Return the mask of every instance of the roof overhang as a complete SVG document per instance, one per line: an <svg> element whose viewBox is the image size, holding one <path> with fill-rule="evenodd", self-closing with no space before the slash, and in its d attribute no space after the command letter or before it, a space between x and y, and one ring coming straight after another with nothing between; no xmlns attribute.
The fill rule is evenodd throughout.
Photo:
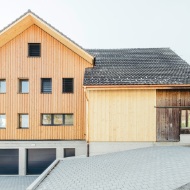
<svg viewBox="0 0 190 190"><path fill-rule="evenodd" d="M99 85L93 86L84 86L84 89L87 90L120 90L124 89L122 90L129 89L190 89L190 84L185 84L181 85L105 85L97 86Z"/></svg>
<svg viewBox="0 0 190 190"><path fill-rule="evenodd" d="M74 52L83 58L90 63L93 64L94 58L93 56L92 56L84 50L79 46L70 40L54 28L46 22L33 13L30 10L14 22L0 32L0 47L1 47L23 32L25 30L31 26L35 24L36 25L53 37L66 46Z"/></svg>

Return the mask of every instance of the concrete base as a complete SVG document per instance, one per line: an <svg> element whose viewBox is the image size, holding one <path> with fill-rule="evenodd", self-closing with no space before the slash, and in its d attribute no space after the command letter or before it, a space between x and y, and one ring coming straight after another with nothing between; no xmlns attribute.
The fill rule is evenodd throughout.
<svg viewBox="0 0 190 190"><path fill-rule="evenodd" d="M190 134L180 134L180 143L183 143L181 144L186 143L190 143Z"/></svg>
<svg viewBox="0 0 190 190"><path fill-rule="evenodd" d="M47 148L56 148L56 159L63 158L64 156L64 148L75 148L75 156L86 156L87 152L87 146L86 141L0 141L0 149L19 149L19 175L22 176L26 175L26 155L27 149Z"/></svg>

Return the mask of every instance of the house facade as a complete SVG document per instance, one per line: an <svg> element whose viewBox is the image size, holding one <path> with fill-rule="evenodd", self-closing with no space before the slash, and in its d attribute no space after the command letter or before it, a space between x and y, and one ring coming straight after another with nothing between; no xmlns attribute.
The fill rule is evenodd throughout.
<svg viewBox="0 0 190 190"><path fill-rule="evenodd" d="M30 11L29 11L0 32L0 161L0 175L24 175L39 174L57 158L90 154L95 154L141 147L151 146L158 142L172 142L189 143L190 115L190 78L190 66L172 51L168 48L97 50L84 49L61 33L46 22Z"/></svg>

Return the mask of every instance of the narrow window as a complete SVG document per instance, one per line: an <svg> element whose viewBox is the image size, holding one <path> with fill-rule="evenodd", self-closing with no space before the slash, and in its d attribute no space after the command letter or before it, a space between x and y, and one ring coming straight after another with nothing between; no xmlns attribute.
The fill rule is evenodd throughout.
<svg viewBox="0 0 190 190"><path fill-rule="evenodd" d="M28 46L28 56L31 57L40 57L41 55L41 44L39 43L29 43Z"/></svg>
<svg viewBox="0 0 190 190"><path fill-rule="evenodd" d="M19 114L19 128L29 128L29 118L28 114Z"/></svg>
<svg viewBox="0 0 190 190"><path fill-rule="evenodd" d="M4 114L0 114L0 128L6 128L6 115Z"/></svg>
<svg viewBox="0 0 190 190"><path fill-rule="evenodd" d="M51 93L52 91L52 79L50 78L45 78L41 79L41 92L44 93Z"/></svg>
<svg viewBox="0 0 190 190"><path fill-rule="evenodd" d="M1 78L0 83L0 93L6 93L6 80L3 79L3 81Z"/></svg>
<svg viewBox="0 0 190 190"><path fill-rule="evenodd" d="M73 85L74 87L73 82L73 78L63 78L63 93L73 93Z"/></svg>
<svg viewBox="0 0 190 190"><path fill-rule="evenodd" d="M22 93L29 93L29 80L25 79L20 79L19 82L19 92Z"/></svg>
<svg viewBox="0 0 190 190"><path fill-rule="evenodd" d="M64 157L71 157L75 156L75 148L64 148Z"/></svg>
<svg viewBox="0 0 190 190"><path fill-rule="evenodd" d="M183 129L190 128L190 110L181 110L181 128Z"/></svg>
<svg viewBox="0 0 190 190"><path fill-rule="evenodd" d="M73 125L73 114L65 114L64 117L64 124L67 125Z"/></svg>

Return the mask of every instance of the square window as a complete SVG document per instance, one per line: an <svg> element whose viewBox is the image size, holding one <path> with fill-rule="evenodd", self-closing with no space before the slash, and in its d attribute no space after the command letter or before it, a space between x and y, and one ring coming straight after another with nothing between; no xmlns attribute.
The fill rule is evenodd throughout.
<svg viewBox="0 0 190 190"><path fill-rule="evenodd" d="M29 128L29 118L28 114L20 114L19 117L19 127L22 128Z"/></svg>
<svg viewBox="0 0 190 190"><path fill-rule="evenodd" d="M63 93L73 93L73 85L74 87L73 82L74 81L73 78L63 78Z"/></svg>
<svg viewBox="0 0 190 190"><path fill-rule="evenodd" d="M50 78L42 78L41 81L41 92L44 93L51 93L52 91L52 79Z"/></svg>
<svg viewBox="0 0 190 190"><path fill-rule="evenodd" d="M28 46L28 56L31 57L40 57L41 55L41 44L39 43L29 43Z"/></svg>
<svg viewBox="0 0 190 190"><path fill-rule="evenodd" d="M51 125L52 123L52 115L50 114L43 114L42 117L42 125Z"/></svg>
<svg viewBox="0 0 190 190"><path fill-rule="evenodd" d="M6 93L6 80L0 80L0 93Z"/></svg>
<svg viewBox="0 0 190 190"><path fill-rule="evenodd" d="M6 115L4 114L0 114L0 128L6 128Z"/></svg>
<svg viewBox="0 0 190 190"><path fill-rule="evenodd" d="M29 81L26 79L20 79L19 82L19 92L22 93L28 93L29 91Z"/></svg>
<svg viewBox="0 0 190 190"><path fill-rule="evenodd" d="M64 151L64 157L71 157L75 156L75 148L65 148Z"/></svg>
<svg viewBox="0 0 190 190"><path fill-rule="evenodd" d="M55 115L54 114L53 120L53 124L56 125L63 125L63 115L57 115L59 114Z"/></svg>
<svg viewBox="0 0 190 190"><path fill-rule="evenodd" d="M65 125L73 125L73 114L65 114L64 117L65 121Z"/></svg>

